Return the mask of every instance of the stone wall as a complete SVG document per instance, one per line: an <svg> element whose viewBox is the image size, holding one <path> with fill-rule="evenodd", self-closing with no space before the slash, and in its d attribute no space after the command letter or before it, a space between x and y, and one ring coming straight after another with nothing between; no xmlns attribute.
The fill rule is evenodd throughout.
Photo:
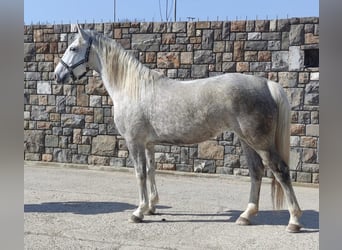
<svg viewBox="0 0 342 250"><path fill-rule="evenodd" d="M319 18L295 18L282 20L230 21L157 23L114 23L84 24L85 28L94 29L116 39L126 50L131 50L140 61L149 67L159 70L171 78L186 79L201 78L229 72L238 72L259 75L279 82L285 88L292 106L291 147L291 176L294 181L319 183L319 159L318 155L319 135L319 67L306 67L309 49L318 49L319 39ZM106 92L98 75L90 71L86 78L74 83L58 85L53 81L53 70L69 43L74 39L76 30L74 25L33 25L24 27L24 105L24 159L33 161L62 162L85 164L100 164L114 166L133 167L123 138L117 132L112 115L112 102ZM158 169L215 173L239 175L248 175L247 165L238 139L232 132L228 131L211 140L193 146L157 145L155 156Z"/></svg>

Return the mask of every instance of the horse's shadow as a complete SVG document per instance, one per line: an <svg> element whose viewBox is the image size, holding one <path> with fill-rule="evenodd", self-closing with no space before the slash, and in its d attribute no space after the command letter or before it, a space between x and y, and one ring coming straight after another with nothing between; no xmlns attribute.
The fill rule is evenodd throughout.
<svg viewBox="0 0 342 250"><path fill-rule="evenodd" d="M174 217L186 216L190 216L195 218L181 220L177 218L176 220L170 219L166 222L230 222L234 224L243 211L237 210L229 210L221 213L217 213L209 214L210 213L202 214L180 213L159 213L159 215L166 215ZM287 225L289 220L289 212L286 210L271 211L259 211L257 216L253 217L251 220L251 225ZM319 232L319 212L312 210L304 210L302 216L300 220L303 226L304 230L302 232ZM208 217L207 219L203 219L203 217Z"/></svg>
<svg viewBox="0 0 342 250"><path fill-rule="evenodd" d="M65 202L49 202L38 204L24 204L24 213L34 213L32 212L40 213L68 213L88 215L100 214L121 212L123 211L130 210L134 209L136 206L127 203L117 202L96 202L74 201L69 201Z"/></svg>
<svg viewBox="0 0 342 250"><path fill-rule="evenodd" d="M136 208L136 205L122 202L98 202L76 201L69 201L65 202L50 202L38 204L24 204L24 213L69 213L87 215L92 215L101 214L122 212L127 210L131 211ZM229 210L219 213L201 213L197 214L195 213L163 212L158 212L157 215L162 216L168 216L167 220L163 220L163 222L171 223L180 222L189 222L193 223L200 222L222 222L226 223L229 222L234 223L243 211L237 210ZM289 218L289 212L286 210L280 210L278 211L259 211L258 215L252 219L252 225L287 225ZM312 210L304 210L301 219L304 228L309 230L306 232L315 232L319 231L319 212ZM170 209L170 206L157 205L157 210ZM149 219L150 217L146 217L144 221L148 223L154 223L158 221ZM185 217L192 217L190 218L183 218Z"/></svg>

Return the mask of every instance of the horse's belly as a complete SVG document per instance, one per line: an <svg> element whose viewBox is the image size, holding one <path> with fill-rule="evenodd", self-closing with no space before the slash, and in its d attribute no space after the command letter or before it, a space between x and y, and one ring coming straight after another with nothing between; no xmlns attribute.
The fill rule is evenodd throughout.
<svg viewBox="0 0 342 250"><path fill-rule="evenodd" d="M202 113L202 115L200 111L196 111L183 114L178 113L177 115L160 115L152 124L154 132L155 140L159 142L181 144L192 144L200 142L214 137L225 130L228 129L227 118L224 114L220 114L220 112L214 112L210 114Z"/></svg>

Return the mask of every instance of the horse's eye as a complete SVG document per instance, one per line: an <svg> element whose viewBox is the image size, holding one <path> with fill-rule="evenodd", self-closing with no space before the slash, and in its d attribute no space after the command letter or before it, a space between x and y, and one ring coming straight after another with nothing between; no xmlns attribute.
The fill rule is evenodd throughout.
<svg viewBox="0 0 342 250"><path fill-rule="evenodd" d="M75 47L70 47L70 51L77 51L77 48Z"/></svg>

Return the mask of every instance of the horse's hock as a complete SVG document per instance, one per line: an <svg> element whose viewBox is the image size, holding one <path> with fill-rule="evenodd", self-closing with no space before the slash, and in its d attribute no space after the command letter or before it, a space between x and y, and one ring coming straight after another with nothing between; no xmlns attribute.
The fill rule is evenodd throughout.
<svg viewBox="0 0 342 250"><path fill-rule="evenodd" d="M319 18L296 18L280 20L235 21L156 23L117 23L85 24L84 28L97 30L118 41L126 49L130 49L139 60L150 68L154 68L172 78L185 79L202 78L228 72L249 73L262 76L278 82L283 86L290 100L292 112L290 169L292 181L314 183L319 183L319 65L318 58L319 36ZM25 160L34 161L61 162L129 167L133 166L125 142L118 132L113 121L112 101L105 91L97 74L88 73L86 78L71 84L57 85L53 79L53 70L70 42L74 39L76 30L73 25L30 25L24 27L24 73L24 112ZM233 133L228 131L217 137L200 144L190 146L156 145L156 165L160 169L242 175L249 174L239 140Z"/></svg>

